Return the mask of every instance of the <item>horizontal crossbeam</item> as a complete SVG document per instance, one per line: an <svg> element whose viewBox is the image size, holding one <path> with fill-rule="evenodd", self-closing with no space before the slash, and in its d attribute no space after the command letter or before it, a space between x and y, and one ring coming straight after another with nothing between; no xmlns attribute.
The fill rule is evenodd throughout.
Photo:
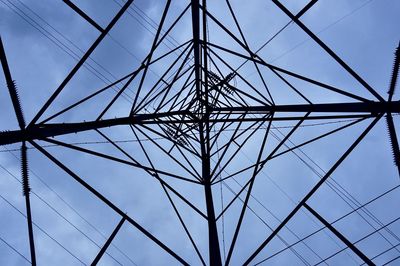
<svg viewBox="0 0 400 266"><path fill-rule="evenodd" d="M244 107L212 108L209 114L209 123L264 121L275 121L298 120L298 116L279 116L279 113L301 113L305 112L316 113L332 113L332 115L316 116L310 116L305 120L316 120L337 119L367 117L375 117L383 113L400 113L400 101L386 102L369 102L341 103L316 104L260 106ZM80 132L108 127L127 125L166 124L178 124L182 123L189 124L198 123L200 119L188 111L174 111L151 114L140 114L128 117L73 123L56 123L35 125L25 130L19 130L0 132L0 145L12 144L17 142L34 140ZM214 116L226 114L257 114L274 113L275 117L247 117L241 118L237 117L219 118Z"/></svg>
<svg viewBox="0 0 400 266"><path fill-rule="evenodd" d="M301 112L344 113L388 113L386 112L399 113L400 111L400 101L390 102L379 102L372 101L368 102L362 102L340 103L316 104L288 105L255 106L243 107L215 108L213 108L213 112L230 113L236 113L240 114L245 112L248 113L258 113L263 112L267 113L272 112Z"/></svg>

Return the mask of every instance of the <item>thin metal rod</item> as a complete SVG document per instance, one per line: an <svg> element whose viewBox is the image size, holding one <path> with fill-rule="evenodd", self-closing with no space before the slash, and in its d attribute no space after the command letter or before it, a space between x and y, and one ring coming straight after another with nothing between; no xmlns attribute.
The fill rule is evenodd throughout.
<svg viewBox="0 0 400 266"><path fill-rule="evenodd" d="M150 174L150 175L154 175L152 168L145 166L141 164L136 161L132 162L121 159L105 154L97 152L87 149L69 144L59 141L52 139L43 139L43 140L48 142L54 144L85 153L106 159L124 164L139 168L144 170ZM178 179L196 184L200 184L198 181L192 180L185 177L181 176L175 174L160 170L156 170L157 173ZM115 143L111 142L112 145L116 145Z"/></svg>
<svg viewBox="0 0 400 266"><path fill-rule="evenodd" d="M253 135L260 129L263 124L262 122L260 123L260 121L256 121L256 122L250 125L249 126L246 130L242 131L238 136L239 137L246 133L249 129L258 123L259 123L259 125L257 125L255 130L254 130L249 134L248 134L242 142L241 144L238 144L235 139L233 139L233 143L235 143L238 147L236 150L224 164L219 170L217 173L213 175L214 177L212 181L213 184L216 184L214 183L218 176L220 176L225 169L235 157L241 150L247 142L249 140L250 140ZM219 182L221 180L225 180L224 178L219 178L221 179L217 181ZM252 167L255 166L254 164ZM250 166L249 170L251 168Z"/></svg>
<svg viewBox="0 0 400 266"><path fill-rule="evenodd" d="M158 24L158 28L148 55L146 59L148 59L144 63L144 70L138 87L134 101L131 108L130 114L132 114L134 110L140 93L149 68L149 64L152 58L154 52L157 46L157 42L163 26L166 17L170 6L171 0L167 0L162 15L160 23Z"/></svg>
<svg viewBox="0 0 400 266"><path fill-rule="evenodd" d="M398 217L385 224L382 224L382 225L366 235L351 244L355 245L366 239L370 238L372 236L377 233L381 235L381 230L388 229L389 226L399 221L400 217ZM327 257L315 264L313 265L315 266L319 265L336 256L347 249L349 247L344 247ZM391 249L399 250L397 249L400 244L393 245L388 249L386 250L393 250ZM379 257L379 254L376 255L372 257L368 259L373 260L378 257ZM367 263L365 263L365 262L361 264L359 265L361 266ZM385 253L387 253L383 251L383 253L381 253L381 255ZM321 230L325 228L320 229ZM381 264L384 265L386 264Z"/></svg>
<svg viewBox="0 0 400 266"><path fill-rule="evenodd" d="M198 174L196 169L193 169L194 172L193 172L184 165L178 159L173 156L165 149L158 143L156 141L152 140L150 136L148 135L142 130L138 127L136 127L140 132L142 134L148 139L162 151L168 156L183 169L188 173L190 174L190 176L195 178L199 180L201 177L199 173Z"/></svg>
<svg viewBox="0 0 400 266"><path fill-rule="evenodd" d="M266 159L262 160L261 159L266 140L271 127L272 121L269 122L263 142L257 160L256 164L254 166L254 171L251 180L242 209L242 211L238 222L230 249L228 255L227 260L225 265L228 265L233 251L234 247L244 215L251 193L254 182L257 175L261 171L265 164L286 141L294 133L304 120L305 119L301 119L291 130L285 137L274 149L268 156ZM304 118L305 118L311 113L307 113Z"/></svg>
<svg viewBox="0 0 400 266"><path fill-rule="evenodd" d="M265 132L260 148L254 170L250 179L249 187L245 198L237 224L235 230L231 244L228 253L227 258L225 262L225 266L229 265L233 252L240 230L246 210L247 210L248 202L250 198L251 192L257 175L257 171L259 166L266 143L269 133L269 131L271 127L272 121L269 121L267 129Z"/></svg>
<svg viewBox="0 0 400 266"><path fill-rule="evenodd" d="M363 79L348 65L335 53L320 39L306 26L294 15L281 3L277 0L272 0L273 3L278 7L286 14L301 28L317 43L336 61L351 75L361 84L373 95L380 101L384 101L384 99Z"/></svg>
<svg viewBox="0 0 400 266"><path fill-rule="evenodd" d="M247 59L251 61L255 61L257 63L265 66L272 70L272 69L280 72L294 77L308 82L310 83L318 86L341 94L354 99L366 102L367 102L371 101L362 97L334 87L301 75L295 73L279 67L267 63L261 59L259 58L254 58L234 51L210 42L208 44L209 46L214 47L218 49L237 56L243 58Z"/></svg>
<svg viewBox="0 0 400 266"><path fill-rule="evenodd" d="M264 248L279 232L286 224L297 212L307 201L332 174L338 167L348 156L354 149L364 138L369 132L376 124L382 116L384 114L380 114L379 116L374 119L372 123L368 126L356 140L345 152L339 159L321 179L298 204L268 237L245 262L244 265L248 265Z"/></svg>
<svg viewBox="0 0 400 266"><path fill-rule="evenodd" d="M186 181L198 184L198 182L190 179L169 173L149 167L144 166L140 164L131 156L114 142L112 142L109 138L99 131L98 132L104 137L108 140L108 141L125 155L132 160L132 162L113 157L108 155L96 152L78 147L60 142L48 139L44 140L52 143L56 143L59 145L80 151L96 156L114 161L128 165L129 165L144 169L148 174L154 177L163 184L190 207L197 212L204 218L206 219L206 216L196 207L191 203L171 186L159 177L160 173L161 174L172 177Z"/></svg>
<svg viewBox="0 0 400 266"><path fill-rule="evenodd" d="M176 259L181 263L185 265L190 265L167 246L143 227L139 224L132 218L125 213L99 192L87 183L71 170L53 156L34 141L29 142L38 150L63 170L84 187L98 198L113 210L117 213L123 217L131 224L156 244Z"/></svg>
<svg viewBox="0 0 400 266"><path fill-rule="evenodd" d="M168 198L171 205L172 205L175 212L185 232L193 246L199 258L204 266L206 265L205 261L193 239L192 235L191 235L178 210L172 199L165 186L165 185L162 184L162 187Z"/></svg>
<svg viewBox="0 0 400 266"><path fill-rule="evenodd" d="M175 204L166 187L161 181L160 183L164 191L180 222L185 231L185 232L192 244L199 258L204 266L206 265L204 260L188 229ZM155 169L154 165L150 158L137 134L131 125L130 127L135 136L136 140L138 140L140 146L148 161L153 169L154 171Z"/></svg>
<svg viewBox="0 0 400 266"><path fill-rule="evenodd" d="M29 127L33 126L43 114L55 99L65 87L68 83L74 76L80 68L85 62L89 57L95 49L109 32L124 13L133 1L134 0L128 0L112 20L106 28L102 31L100 35L91 46L71 71L64 80L50 97L35 116L32 120L28 126Z"/></svg>
<svg viewBox="0 0 400 266"><path fill-rule="evenodd" d="M183 70L184 66L186 66L186 62L187 63L190 56L190 51L191 53L192 48L190 48L181 65L176 72L170 84L165 88L165 92L160 102L155 110L155 112L161 111L160 110L161 106L163 105L165 100L166 100L167 96L172 88L172 85L183 76L192 69L192 66L190 66L185 70Z"/></svg>
<svg viewBox="0 0 400 266"><path fill-rule="evenodd" d="M105 30L99 25L90 17L83 11L73 3L69 0L64 0L62 1L66 4L83 18L98 30L98 31L102 32Z"/></svg>
<svg viewBox="0 0 400 266"><path fill-rule="evenodd" d="M397 185L373 198L364 203L351 211L343 215L331 222L331 226L332 225L357 212L365 208L370 204L385 196L399 188L400 188L400 185ZM285 251L290 248L295 246L309 238L324 230L325 227L321 227L323 228L318 229L307 235L295 242L284 248L277 251L266 258L260 261L256 264L254 265L259 265ZM377 231L373 231L373 232L369 234L354 242L353 244L356 244L365 239L371 235L375 232ZM345 248L344 248L334 253L336 255L345 250L347 249ZM380 229L386 228L390 223L387 224L382 226ZM332 255L327 258L323 259L326 260L332 257ZM370 259L373 259L377 257L378 256L375 256ZM391 247L391 249L397 246L397 245L393 247ZM313 266L318 265L317 263ZM318 263L322 263L322 260L321 262Z"/></svg>
<svg viewBox="0 0 400 266"><path fill-rule="evenodd" d="M274 39L288 27L293 21L291 19L289 22L285 24L282 28L266 41L255 53L256 54L257 54L263 49ZM300 10L296 17L299 18L307 12L318 0L312 0L301 10ZM237 71L245 65L249 60L245 60L240 66L236 68L236 72Z"/></svg>
<svg viewBox="0 0 400 266"><path fill-rule="evenodd" d="M344 243L355 253L368 265L373 266L371 265L375 265L371 260L354 245L343 235L337 230L317 212L306 203L304 203L304 207L313 215L325 226L337 237Z"/></svg>
<svg viewBox="0 0 400 266"><path fill-rule="evenodd" d="M227 4L232 17L233 17L235 24L248 51L250 51L251 50L249 45L247 41L241 28L237 18L231 5L229 1L230 0L226 0L226 2ZM268 101L271 105L275 104L271 93L260 70L259 65L253 61L252 61L256 69L257 73L261 80L263 85L267 92L271 100L272 101ZM249 56L252 56L252 53L249 53Z"/></svg>
<svg viewBox="0 0 400 266"><path fill-rule="evenodd" d="M339 127L328 132L311 139L303 142L303 143L296 145L283 151L272 156L270 159L273 159L289 152L300 148L301 147L316 141L328 136L332 134L342 130L348 127L350 127L360 122L365 120L367 118L363 118L356 120L344 125L344 126Z"/></svg>
<svg viewBox="0 0 400 266"><path fill-rule="evenodd" d="M141 69L140 67L136 70L113 82L100 89L69 106L54 114L42 121L41 122L40 124L44 124L49 121L62 114L70 110L92 98L107 90L117 84L134 75L137 75L138 71L139 73Z"/></svg>
<svg viewBox="0 0 400 266"><path fill-rule="evenodd" d="M117 93L107 105L101 112L98 116L96 120L101 120L104 115L111 107L115 102L131 83L141 71L143 68L142 64L139 68L127 81Z"/></svg>
<svg viewBox="0 0 400 266"><path fill-rule="evenodd" d="M151 95L156 89L158 85L162 82L167 75L173 68L187 51L190 47L191 50L191 43L189 43L184 49L169 66L164 73L160 78L152 87L149 91L141 100L136 106L134 110L133 109L133 113L138 113L147 105L148 105L158 97L163 91L161 91L154 95L152 98L148 99ZM187 58L186 56L185 59L183 63L179 66L179 69L182 69ZM180 79L180 76L177 73L174 81L176 81L177 77L179 76ZM172 86L171 82L168 86ZM190 54L190 49L189 52Z"/></svg>
<svg viewBox="0 0 400 266"><path fill-rule="evenodd" d="M201 156L196 150L192 150L178 142L174 141L174 144L178 146L179 146L185 150L189 152L193 155L200 158ZM152 128L145 125L139 125L142 127L157 135L157 136L169 139L172 141L167 135L163 134ZM151 137L149 140L152 141ZM161 122L160 124L162 124Z"/></svg>
<svg viewBox="0 0 400 266"><path fill-rule="evenodd" d="M246 84L257 93L257 95L261 97L262 99L260 99L250 94L240 90L238 88L232 87L233 88L235 92L239 92L244 95L255 101L265 105L269 105L271 103L262 93L257 90L255 86L251 84L248 80L237 72L231 67L229 63L222 59L222 57L212 49L209 49L212 54L221 61L224 65L230 69L234 75L238 77ZM265 102L262 101L264 98ZM215 62L214 65L216 66Z"/></svg>
<svg viewBox="0 0 400 266"><path fill-rule="evenodd" d="M243 191L245 191L245 190L250 183L252 179L250 178L241 188L235 195L231 200L220 213L216 218L216 220L217 220L223 216L224 214L230 207L239 197L240 200L240 196ZM221 182L223 182L222 180Z"/></svg>
<svg viewBox="0 0 400 266"><path fill-rule="evenodd" d="M238 122L236 127L233 133L230 138L227 142L227 144L220 148L222 150L222 154L218 154L218 161L215 163L214 168L211 173L211 178L214 178L214 175L223 159L229 149L230 146L233 142L237 136L236 135L239 131L242 121ZM243 134L247 131L243 131L241 133ZM219 152L219 150L218 150L214 152ZM252 126L251 124L250 126Z"/></svg>
<svg viewBox="0 0 400 266"><path fill-rule="evenodd" d="M312 0L306 5L305 5L303 9L298 13L297 12L296 18L298 18L298 19L303 15L314 5L319 1L317 0Z"/></svg>
<svg viewBox="0 0 400 266"><path fill-rule="evenodd" d="M108 238L106 242L97 255L91 264L92 265L97 265L97 264L100 260L115 237L118 232L122 226L126 219L124 215L116 227L113 231L109 238Z"/></svg>

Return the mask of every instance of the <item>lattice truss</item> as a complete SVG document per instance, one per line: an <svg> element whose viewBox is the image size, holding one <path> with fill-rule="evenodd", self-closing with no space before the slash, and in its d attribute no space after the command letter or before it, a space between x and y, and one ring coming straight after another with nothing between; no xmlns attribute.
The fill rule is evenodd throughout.
<svg viewBox="0 0 400 266"><path fill-rule="evenodd" d="M19 126L0 133L3 154L15 155L20 150L21 177L3 167L2 183L12 182L8 173L21 182L25 204L19 209L2 194L2 208L16 209L24 218L24 223L3 224L0 236L12 231L23 245L2 237L4 253L16 252L31 264L50 264L61 259L67 264L193 264L214 265L269 264L273 265L366 264L370 265L394 262L399 256L398 198L399 148L395 124L400 102L393 99L399 67L399 47L395 52L394 67L387 96L370 85L307 26L303 20L319 3L313 0L295 12L277 0L266 3L265 16L280 16L287 22L278 29L249 23L262 19L241 14L240 1L167 1L162 3L163 9L150 18L130 0L119 5L114 17L104 26L82 8L79 1L59 4L98 32L94 41L48 97L29 123L25 122L21 104L29 106L24 97L19 98L13 72L21 62L6 61L7 40L3 38L1 45L1 61L8 92ZM114 37L114 29L136 34L129 18L139 15L153 22L153 36L135 40L141 43L148 54L130 65L119 65L121 75L105 78L96 69L100 64L93 59L98 48L118 58L110 42L129 50ZM290 39L291 34L304 34L320 54L300 54L305 65L321 62L320 78L304 75L308 70L274 65L267 48L283 35ZM30 14L22 2L2 1L6 6L21 16ZM346 78L342 85L323 81L329 70ZM40 197L44 184L52 191L52 199L62 203L52 203L49 197ZM107 85L101 87L99 82L81 82L84 77L95 75ZM65 234L54 234L54 227L61 227ZM41 169L33 176L28 174L35 166ZM377 157L383 158L379 167L374 162ZM23 91L36 89L21 87Z"/></svg>

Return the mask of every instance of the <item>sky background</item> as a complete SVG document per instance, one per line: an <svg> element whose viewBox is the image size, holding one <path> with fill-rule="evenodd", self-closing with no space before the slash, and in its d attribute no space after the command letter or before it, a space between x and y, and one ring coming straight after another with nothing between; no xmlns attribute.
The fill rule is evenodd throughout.
<svg viewBox="0 0 400 266"><path fill-rule="evenodd" d="M97 37L99 33L60 0L29 1L23 0L0 0L0 29L12 75L16 81L26 121L30 121ZM29 149L32 209L38 265L77 265L90 263L121 218L35 149ZM320 0L300 19L377 91L386 99L393 62L393 53L399 42L400 2L396 0ZM240 265L287 215L371 122L367 120L299 150L271 160L257 177L232 260L232 265ZM159 182L142 170L60 147L50 147L46 149L191 264L196 265L200 262ZM42 117L45 118L136 69L149 51L165 2L136 0ZM387 191L399 185L399 177L393 161L385 120L381 119L364 140L309 201L309 205L331 222ZM372 100L372 96L293 23L258 54L267 62ZM24 200L20 182L19 144L0 147L0 265L26 265L30 259ZM400 197L398 189L394 190L334 225L353 243L386 224L391 224L356 245L371 258L389 249L373 261L381 265L400 255L397 203ZM155 265L178 264L175 260L129 224L125 222L100 264L104 265ZM250 47L254 51L291 20L270 1L235 1L230 1ZM327 230L322 231L265 262L270 265L314 265L345 246ZM303 208L253 262L258 262L323 227ZM81 122L95 119L121 86L119 84L93 100L56 118L52 122ZM176 197L172 196L205 260L208 261L207 229L205 220ZM117 13L124 1L120 0L73 1L100 25L104 28ZM213 186L214 202L217 214L224 207L250 178L251 170ZM222 178L255 162L266 124L252 136L238 155L221 174ZM153 55L157 57L192 38L190 9ZM294 93L265 67L260 68L277 104L305 104L304 100ZM289 77L291 82L314 103L347 102L354 100ZM237 200L218 223L221 250L228 250L242 204ZM289 147L349 123L340 120L332 124L314 125L324 121L309 121L290 138ZM18 127L4 78L2 74L0 93L0 130L12 130ZM177 162L170 159L150 141L143 141L144 145L156 167L183 176L189 175ZM200 210L205 211L203 187L162 176ZM136 78L103 118L127 116L139 82ZM232 81L239 88L253 95L254 91L246 83L244 79L258 88L263 86L253 64L248 63L239 71L243 78ZM173 53L151 67L139 97L144 95L179 54ZM246 53L209 18L209 41L242 53ZM208 10L237 36L239 35L224 1L209 1ZM276 122L267 141L264 158L296 122ZM325 265L359 265L363 262L352 251L346 250L327 260ZM90 131L56 138L69 143L105 140L98 134ZM135 138L127 125L101 130L113 140L130 140ZM189 1L173 1L163 29L168 27L185 8ZM138 142L119 143L137 160L149 165ZM109 144L90 144L83 147L128 160ZM244 61L240 58L215 50L233 69ZM297 13L308 1L281 1L292 13ZM236 127L232 126L219 137L217 146L226 144ZM158 136L149 130L136 131L140 139ZM172 153L180 163L189 166L175 148ZM170 140L158 140L162 148L171 149ZM197 172L201 170L200 164L194 157L190 160ZM218 62L224 75L230 74L229 68ZM232 146L223 161L235 152ZM155 106L150 104L145 111L150 113ZM247 98L251 105L257 102ZM238 140L243 141L249 132Z"/></svg>

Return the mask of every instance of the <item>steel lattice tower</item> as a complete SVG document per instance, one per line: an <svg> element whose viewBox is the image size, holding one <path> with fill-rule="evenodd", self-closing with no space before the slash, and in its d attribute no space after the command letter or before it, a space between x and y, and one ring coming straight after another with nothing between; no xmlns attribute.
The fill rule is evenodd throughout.
<svg viewBox="0 0 400 266"><path fill-rule="evenodd" d="M187 266L188 262L139 223L41 145L38 141L91 155L139 169L158 181L192 244L193 251L201 263L212 265L232 264L232 257L245 219L257 176L271 160L357 124L368 121L366 128L289 213L242 263L246 265L251 264L257 256L287 225L301 209L305 209L368 265L374 265L373 260L307 203L377 123L382 118L386 120L396 166L400 173L400 151L392 115L400 112L400 101L393 101L399 67L399 47L395 53L395 62L387 100L378 93L303 23L300 19L318 0L311 0L299 13L294 14L277 0L271 1L315 42L376 100L370 100L350 92L276 66L265 61L248 43L233 9L228 0L226 13L234 19L236 29L229 29L208 10L206 0L192 0L168 28L164 25L172 3L167 0L149 53L137 69L52 115L43 118L48 109L134 1L128 0L104 29L70 0L63 0L67 5L100 32L98 37L30 122L26 125L16 87L1 40L1 62L8 89L20 129L0 132L0 145L21 143L22 176L23 192L26 204L31 259L32 265L36 264L30 197L27 144L31 145L120 216L121 220L92 262L98 263L124 223L134 227L181 263ZM54 122L59 117L116 85L122 86L94 120L72 123ZM208 225L208 263L190 233L173 198L177 198L194 212L196 216ZM89 131L98 134L124 156L123 159L112 154L103 153L61 141L57 137ZM344 125L290 147L286 145L305 123L315 120L326 122L340 119L350 121ZM244 172L247 176L244 186L221 211L216 211L214 186ZM192 38L168 52L160 53L159 47L185 14L191 17ZM313 103L297 88L293 85L287 77L298 80L347 98L348 102L326 103ZM303 101L298 104L281 104L269 89L268 82L261 73L269 71L290 88ZM218 220L240 200L242 201L224 261L221 249L221 233L218 227ZM104 130L124 127L138 142L137 149L144 153L142 160L111 138ZM202 188L204 194L205 212L180 193L171 182L171 180ZM123 117L104 118L107 112L125 95L127 88L136 81L131 107ZM251 164L244 164L229 173L225 172L237 158L240 151L254 138L254 134L258 134L257 149L253 151ZM176 172L158 166L143 139L153 144L181 170ZM223 47L209 40L208 26L211 22L228 36L238 49ZM165 73L149 87L146 83L150 67L166 58L174 58L173 62L165 67ZM263 84L263 88L256 88L240 73L243 64L253 64ZM294 123L279 141L271 144L272 131L276 122ZM223 53L242 62L238 67L224 58ZM236 84L239 80L245 85L241 87Z"/></svg>

